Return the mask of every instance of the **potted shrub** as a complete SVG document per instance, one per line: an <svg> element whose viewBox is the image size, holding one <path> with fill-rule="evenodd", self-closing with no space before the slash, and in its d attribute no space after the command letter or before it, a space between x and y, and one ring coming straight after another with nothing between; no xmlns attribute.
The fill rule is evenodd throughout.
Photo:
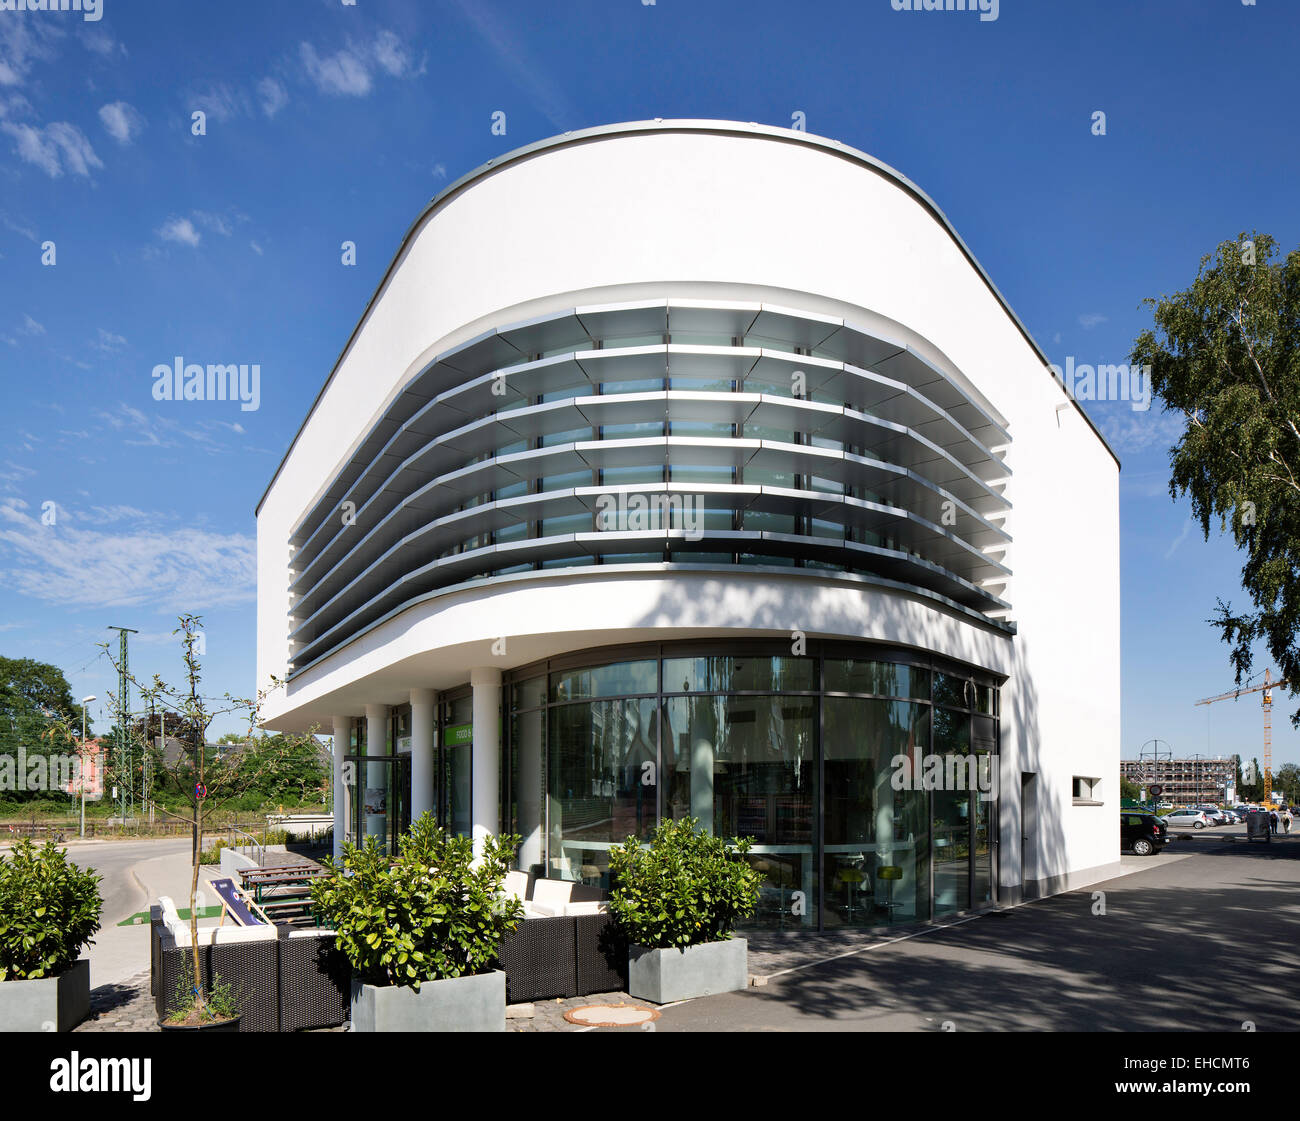
<svg viewBox="0 0 1300 1121"><path fill-rule="evenodd" d="M352 964L352 1031L505 1031L506 975L496 967L500 944L516 927L524 912L521 903L501 890L518 837L488 838L477 860L471 839L446 833L426 812L399 841L399 854L392 859L371 836L362 848L346 844L339 862L325 860L328 873L313 884L312 897L323 920L336 931L336 944Z"/></svg>
<svg viewBox="0 0 1300 1121"><path fill-rule="evenodd" d="M159 1022L162 1031L238 1032L240 1028L239 1000L229 985L221 981L220 976L215 974L205 993L194 982L190 955L184 957L185 967L178 981L170 1014Z"/></svg>
<svg viewBox="0 0 1300 1121"><path fill-rule="evenodd" d="M741 989L747 986L747 941L731 936L737 921L755 911L762 877L745 860L751 841L718 838L699 828L694 818L661 821L647 846L632 838L609 853L612 887L609 909L629 940L629 994L659 1004Z"/></svg>
<svg viewBox="0 0 1300 1121"><path fill-rule="evenodd" d="M52 840L39 848L27 838L18 842L9 856L0 855L0 1031L68 1031L89 1014L90 994L89 961L79 956L99 928L102 908L98 876L73 864Z"/></svg>

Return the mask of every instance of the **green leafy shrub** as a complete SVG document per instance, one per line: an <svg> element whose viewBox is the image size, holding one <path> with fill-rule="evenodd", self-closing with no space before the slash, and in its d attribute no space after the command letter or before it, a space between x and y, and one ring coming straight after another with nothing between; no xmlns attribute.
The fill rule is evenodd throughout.
<svg viewBox="0 0 1300 1121"><path fill-rule="evenodd" d="M194 985L192 959L188 953L182 956L183 968L178 978L172 1006L166 1022L173 1024L209 1024L233 1019L240 1014L240 1001L230 984L223 982L218 974L213 974L212 981L202 1003L197 1000L198 994Z"/></svg>
<svg viewBox="0 0 1300 1121"><path fill-rule="evenodd" d="M39 848L28 839L17 842L8 858L0 854L0 981L52 977L71 967L99 928L102 908L98 876L73 864L52 840Z"/></svg>
<svg viewBox="0 0 1300 1121"><path fill-rule="evenodd" d="M738 921L755 911L762 877L745 860L751 840L721 839L699 828L696 819L662 820L646 847L633 837L609 852L612 887L609 909L632 942L651 948L677 948L729 939Z"/></svg>
<svg viewBox="0 0 1300 1121"><path fill-rule="evenodd" d="M215 842L212 848L204 850L200 855L199 863L202 865L219 865L221 852L227 845L225 838L218 838Z"/></svg>
<svg viewBox="0 0 1300 1121"><path fill-rule="evenodd" d="M524 911L517 898L503 896L502 884L519 837L488 838L481 860L475 862L471 839L447 833L426 813L399 840L399 856L391 858L369 837L362 849L347 843L340 862L324 861L330 872L312 884L312 898L323 921L337 931L337 945L348 958L359 981L378 986L406 986L418 990L422 982L485 973L495 968L501 940L515 929Z"/></svg>

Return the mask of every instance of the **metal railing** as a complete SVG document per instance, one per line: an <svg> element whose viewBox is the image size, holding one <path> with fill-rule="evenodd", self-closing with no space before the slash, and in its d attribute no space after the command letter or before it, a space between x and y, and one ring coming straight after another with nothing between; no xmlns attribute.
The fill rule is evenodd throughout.
<svg viewBox="0 0 1300 1121"><path fill-rule="evenodd" d="M259 867L264 865L265 861L266 847L256 836L234 825L229 825L226 830L228 839L225 847L242 852L251 859L255 860ZM242 843L237 843L235 837L242 837L247 839ZM257 856L253 856L253 849L257 852Z"/></svg>

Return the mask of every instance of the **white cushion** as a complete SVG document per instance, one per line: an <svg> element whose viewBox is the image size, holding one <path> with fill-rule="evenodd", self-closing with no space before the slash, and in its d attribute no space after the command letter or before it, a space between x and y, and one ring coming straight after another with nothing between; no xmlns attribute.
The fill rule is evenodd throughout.
<svg viewBox="0 0 1300 1121"><path fill-rule="evenodd" d="M274 940L277 936L276 928L272 925L249 926L243 927L228 921L226 925L211 930L210 944L234 944L265 940ZM209 932L200 929L200 940Z"/></svg>
<svg viewBox="0 0 1300 1121"><path fill-rule="evenodd" d="M568 903L563 911L566 916L592 915L607 913L608 907L606 901L582 901Z"/></svg>
<svg viewBox="0 0 1300 1121"><path fill-rule="evenodd" d="M504 894L513 896L523 902L527 899L529 877L527 873L519 871L508 871L505 877L503 887Z"/></svg>
<svg viewBox="0 0 1300 1121"><path fill-rule="evenodd" d="M534 884L531 905L535 910L550 914L562 914L564 907L571 901L574 884L568 881L545 879L538 879Z"/></svg>

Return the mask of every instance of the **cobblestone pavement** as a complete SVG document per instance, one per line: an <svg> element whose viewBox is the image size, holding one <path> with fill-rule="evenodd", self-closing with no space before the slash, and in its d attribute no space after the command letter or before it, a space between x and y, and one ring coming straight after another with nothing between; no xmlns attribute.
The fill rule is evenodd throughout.
<svg viewBox="0 0 1300 1121"><path fill-rule="evenodd" d="M99 987L92 990L90 1004L91 1008L90 1017L74 1028L74 1032L159 1032L156 1012L150 991L150 975L147 970L123 982Z"/></svg>
<svg viewBox="0 0 1300 1121"><path fill-rule="evenodd" d="M91 1016L75 1028L74 1032L159 1032L156 1012L149 989L150 975L145 971L121 983L98 987L91 992ZM591 1005L626 1004L650 1008L656 1007L634 999L624 993L611 993L559 1000L547 1000L508 1007L507 1031L529 1032L590 1030L564 1020L564 1013L572 1009ZM347 1024L342 1026L321 1031L347 1031ZM607 1030L643 1030L634 1027Z"/></svg>

